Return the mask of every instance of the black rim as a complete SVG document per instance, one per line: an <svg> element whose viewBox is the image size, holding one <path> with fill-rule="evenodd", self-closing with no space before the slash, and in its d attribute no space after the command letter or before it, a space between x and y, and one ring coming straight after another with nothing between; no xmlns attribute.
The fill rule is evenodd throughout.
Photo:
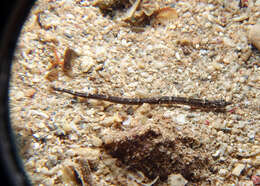
<svg viewBox="0 0 260 186"><path fill-rule="evenodd" d="M15 145L15 139L12 131L10 122L9 118L8 95L8 89L10 76L10 72L13 54L16 46L16 42L23 24L26 19L29 12L34 3L34 0L14 0L10 1L7 0L2 3L1 10L1 18L0 45L0 164L2 172L2 178L5 180L0 180L7 185L31 185L29 180L23 168L22 162L17 152L17 149Z"/></svg>

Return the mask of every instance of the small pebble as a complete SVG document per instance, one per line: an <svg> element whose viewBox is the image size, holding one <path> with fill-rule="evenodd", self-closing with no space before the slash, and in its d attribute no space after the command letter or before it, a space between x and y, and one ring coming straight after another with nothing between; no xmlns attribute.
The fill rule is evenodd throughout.
<svg viewBox="0 0 260 186"><path fill-rule="evenodd" d="M220 156L221 151L219 150L218 150L213 154L211 155L215 158L216 158Z"/></svg>
<svg viewBox="0 0 260 186"><path fill-rule="evenodd" d="M31 98L35 95L36 91L35 89L31 88L30 88L26 90L24 94L25 96Z"/></svg>
<svg viewBox="0 0 260 186"><path fill-rule="evenodd" d="M69 138L71 141L75 141L78 140L78 136L75 134L71 134L70 133Z"/></svg>
<svg viewBox="0 0 260 186"><path fill-rule="evenodd" d="M24 92L20 91L17 91L15 95L16 100L20 100L24 98L25 94L24 96Z"/></svg>
<svg viewBox="0 0 260 186"><path fill-rule="evenodd" d="M244 170L245 166L244 164L237 164L233 170L232 173L232 175L239 177L242 171Z"/></svg>
<svg viewBox="0 0 260 186"><path fill-rule="evenodd" d="M126 125L126 126L131 124L132 117L129 117L121 123L124 125Z"/></svg>
<svg viewBox="0 0 260 186"><path fill-rule="evenodd" d="M180 174L171 174L170 176L169 174L168 181L168 185L171 186L184 186L189 182Z"/></svg>
<svg viewBox="0 0 260 186"><path fill-rule="evenodd" d="M257 25L252 26L249 31L248 36L249 39L254 46L260 51L260 24L255 24Z"/></svg>
<svg viewBox="0 0 260 186"><path fill-rule="evenodd" d="M260 176L256 175L252 176L251 180L252 178L252 180L255 185L259 185L260 183Z"/></svg>
<svg viewBox="0 0 260 186"><path fill-rule="evenodd" d="M226 176L227 175L229 171L225 169L221 169L220 168L219 173L221 176Z"/></svg>
<svg viewBox="0 0 260 186"><path fill-rule="evenodd" d="M101 139L97 137L93 136L92 139L92 144L96 147L100 147L102 144L103 143Z"/></svg>
<svg viewBox="0 0 260 186"><path fill-rule="evenodd" d="M245 181L243 181L239 182L239 185L250 186L254 186L253 182L249 180Z"/></svg>
<svg viewBox="0 0 260 186"><path fill-rule="evenodd" d="M186 122L185 115L181 114L179 114L175 119L175 121L179 124L185 124Z"/></svg>
<svg viewBox="0 0 260 186"><path fill-rule="evenodd" d="M260 166L260 155L259 155L257 156L256 157L252 162L252 165L256 167Z"/></svg>

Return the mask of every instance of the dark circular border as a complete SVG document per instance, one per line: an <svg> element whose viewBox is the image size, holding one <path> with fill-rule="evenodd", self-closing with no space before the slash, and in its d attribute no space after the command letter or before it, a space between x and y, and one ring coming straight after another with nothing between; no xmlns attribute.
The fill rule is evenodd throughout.
<svg viewBox="0 0 260 186"><path fill-rule="evenodd" d="M22 162L17 152L18 152L15 143L15 139L12 131L9 117L8 96L8 89L10 76L10 72L13 54L15 49L17 40L21 29L25 20L26 20L28 14L35 1L33 0L5 0L1 1L0 12L1 17L0 24L0 159L1 179L1 183L5 185L12 185L16 186L25 185L31 185L29 180L23 168Z"/></svg>

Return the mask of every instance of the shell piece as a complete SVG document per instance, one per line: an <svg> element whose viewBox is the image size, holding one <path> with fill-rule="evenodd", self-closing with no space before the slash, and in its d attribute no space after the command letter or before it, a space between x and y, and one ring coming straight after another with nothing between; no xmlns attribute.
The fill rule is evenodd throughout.
<svg viewBox="0 0 260 186"><path fill-rule="evenodd" d="M166 8L162 8L158 10L154 20L154 24L156 24L160 23L165 25L172 21L172 20L176 20L178 17L178 15L175 9L171 7L164 7Z"/></svg>
<svg viewBox="0 0 260 186"><path fill-rule="evenodd" d="M239 177L241 173L245 168L245 165L244 164L240 164L240 163L236 165L232 172L232 175Z"/></svg>
<svg viewBox="0 0 260 186"><path fill-rule="evenodd" d="M249 31L248 36L249 39L252 44L260 51L260 24L255 24L257 25L252 26Z"/></svg>

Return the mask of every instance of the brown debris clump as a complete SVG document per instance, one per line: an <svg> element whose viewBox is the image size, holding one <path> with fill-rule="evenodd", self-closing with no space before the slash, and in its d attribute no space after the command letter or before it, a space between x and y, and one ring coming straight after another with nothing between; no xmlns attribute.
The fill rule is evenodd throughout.
<svg viewBox="0 0 260 186"><path fill-rule="evenodd" d="M111 15L115 14L112 12L115 10L127 8L131 6L131 3L127 0L97 0L93 2L93 6L98 7L104 15L108 15L107 14Z"/></svg>
<svg viewBox="0 0 260 186"><path fill-rule="evenodd" d="M130 4L131 3L127 0L97 0L95 1L94 1L93 5L100 8L101 10L106 11L104 10L108 11L113 9L117 9L121 7L125 7L126 5L129 6Z"/></svg>
<svg viewBox="0 0 260 186"><path fill-rule="evenodd" d="M194 138L187 136L178 134L174 129L170 132L164 128L153 125L147 126L138 126L127 132L121 132L111 135L111 134L104 137L104 147L107 152L115 158L117 158L131 170L135 171L137 170L142 172L146 176L151 179L155 179L158 175L161 181L165 181L171 173L180 173L188 180L192 182L196 182L204 178L202 172L205 172L209 164L208 155L204 151L203 143L202 145Z"/></svg>
<svg viewBox="0 0 260 186"><path fill-rule="evenodd" d="M62 69L63 73L67 76L71 77L72 69L72 62L74 58L78 57L78 54L72 49L67 47L64 53L64 56L62 61L58 55L57 50L54 48L52 49L54 54L54 60L51 61L51 64L49 68L49 72L46 74L45 78L51 82L57 80L59 76L59 72L58 67L60 66Z"/></svg>

